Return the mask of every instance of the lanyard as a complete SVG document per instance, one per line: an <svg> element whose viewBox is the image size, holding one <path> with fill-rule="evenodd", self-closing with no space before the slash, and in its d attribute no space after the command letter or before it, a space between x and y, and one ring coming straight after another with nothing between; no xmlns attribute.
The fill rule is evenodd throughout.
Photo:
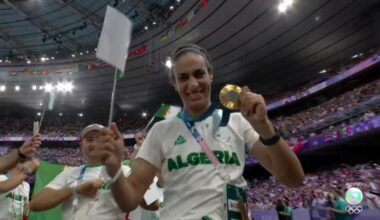
<svg viewBox="0 0 380 220"><path fill-rule="evenodd" d="M221 169L221 164L204 139L198 131L194 126L195 122L204 120L210 116L212 115L214 117L215 114L213 114L217 108L216 104L212 104L207 110L206 112L196 119L192 119L187 113L186 111L182 111L182 119L184 123L193 137L199 145L202 151L205 153L212 163L217 171L221 174L220 167ZM230 114L230 112L225 109L223 109L223 113L222 118L217 126L220 127L226 126L228 122ZM227 175L222 175L224 180L227 182L229 182L231 178Z"/></svg>
<svg viewBox="0 0 380 220"><path fill-rule="evenodd" d="M75 179L78 181L84 180L83 179L84 175L87 168L87 165L85 165L81 168L80 173L80 175Z"/></svg>
<svg viewBox="0 0 380 220"><path fill-rule="evenodd" d="M85 165L81 168L79 176L73 181L70 183L74 183L74 188L77 188L78 186L78 182L83 180L84 175L87 168L87 165ZM78 195L75 194L72 202L73 210L73 219L75 219L75 215L78 204Z"/></svg>
<svg viewBox="0 0 380 220"><path fill-rule="evenodd" d="M86 165L85 165L81 168L79 176L74 180L75 187L79 186L78 185L78 182L83 180L84 176L85 173L88 166ZM77 211L78 201L78 197L77 195L74 199L73 197L73 215L73 219L75 219L76 211ZM97 198L96 197L95 201L90 202L88 209L86 214L88 214L90 210L97 201L99 199ZM100 177L101 175L101 170L100 172Z"/></svg>
<svg viewBox="0 0 380 220"><path fill-rule="evenodd" d="M79 176L75 179L75 181L79 181L83 180L84 176L85 173L88 166L86 163L85 166L84 164L82 168L81 168ZM94 167L99 165L97 164L95 165L91 165L88 167ZM100 176L101 178L102 171L100 171Z"/></svg>

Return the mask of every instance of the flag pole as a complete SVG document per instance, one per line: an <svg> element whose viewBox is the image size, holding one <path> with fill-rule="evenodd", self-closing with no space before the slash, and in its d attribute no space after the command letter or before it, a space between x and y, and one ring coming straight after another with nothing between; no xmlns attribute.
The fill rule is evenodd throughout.
<svg viewBox="0 0 380 220"><path fill-rule="evenodd" d="M154 114L151 119L143 130L144 133L146 133L146 131L150 125L153 121L155 117Z"/></svg>
<svg viewBox="0 0 380 220"><path fill-rule="evenodd" d="M53 101L54 101L52 95L53 97L52 92L54 91L49 91L51 92L45 93L44 98L42 103L43 105L43 110L41 116L40 121L38 125L37 134L39 134L41 129L42 123L47 109L49 108L50 110L52 109Z"/></svg>
<svg viewBox="0 0 380 220"><path fill-rule="evenodd" d="M44 116L47 108L48 107L44 107L47 105L44 105L42 114L40 120L38 127L37 134L41 133L40 132L41 127Z"/></svg>
<svg viewBox="0 0 380 220"><path fill-rule="evenodd" d="M116 89L117 79L117 68L115 68L114 78L113 85L112 93L111 98L110 111L109 113L108 126L110 126L112 122L113 118L114 105Z"/></svg>

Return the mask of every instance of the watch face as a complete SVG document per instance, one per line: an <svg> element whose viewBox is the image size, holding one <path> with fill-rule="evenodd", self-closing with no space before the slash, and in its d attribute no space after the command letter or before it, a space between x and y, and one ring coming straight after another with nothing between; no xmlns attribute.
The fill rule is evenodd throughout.
<svg viewBox="0 0 380 220"><path fill-rule="evenodd" d="M229 84L225 86L224 86L220 92L219 97L219 99L222 105L227 108L233 110L238 110L240 107L240 102L239 97L241 90L242 89L238 86Z"/></svg>

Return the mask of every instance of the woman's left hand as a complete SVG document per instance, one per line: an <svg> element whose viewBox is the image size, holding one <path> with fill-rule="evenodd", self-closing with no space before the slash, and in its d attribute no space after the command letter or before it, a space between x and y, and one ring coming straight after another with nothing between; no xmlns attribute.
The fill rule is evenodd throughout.
<svg viewBox="0 0 380 220"><path fill-rule="evenodd" d="M265 139L270 138L275 134L274 128L268 117L264 98L260 95L252 92L250 90L247 86L244 86L241 92L239 97L241 104L240 111L244 117L248 120L255 130L261 137Z"/></svg>

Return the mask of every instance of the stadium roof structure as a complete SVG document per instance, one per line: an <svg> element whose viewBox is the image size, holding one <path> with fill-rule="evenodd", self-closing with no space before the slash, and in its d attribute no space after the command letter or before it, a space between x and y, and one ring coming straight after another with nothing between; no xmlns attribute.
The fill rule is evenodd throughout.
<svg viewBox="0 0 380 220"><path fill-rule="evenodd" d="M198 44L206 48L214 61L214 89L218 90L224 83L247 84L256 91L266 94L275 92L287 87L306 82L316 78L320 70L341 63L355 55L379 46L380 32L380 0L333 0L307 1L297 0L285 11L279 12L279 1L253 0L232 1L222 0L207 1L173 0L20 0L0 0L0 85L7 85L7 90L0 93L0 106L22 106L36 110L42 108L39 103L43 102L43 91L31 91L31 85L40 86L47 82L73 81L75 88L73 93L56 97L56 105L62 108L85 109L100 105L107 106L111 96L114 69L103 64L95 58L94 48L96 48L107 4L113 6L128 16L134 23L133 39L131 43L130 54L126 68L126 76L118 82L116 103L119 108L128 111L154 110L162 103L179 104L180 100L167 80L166 58L173 48L181 44L190 42ZM19 85L20 91L14 91L14 85Z"/></svg>

